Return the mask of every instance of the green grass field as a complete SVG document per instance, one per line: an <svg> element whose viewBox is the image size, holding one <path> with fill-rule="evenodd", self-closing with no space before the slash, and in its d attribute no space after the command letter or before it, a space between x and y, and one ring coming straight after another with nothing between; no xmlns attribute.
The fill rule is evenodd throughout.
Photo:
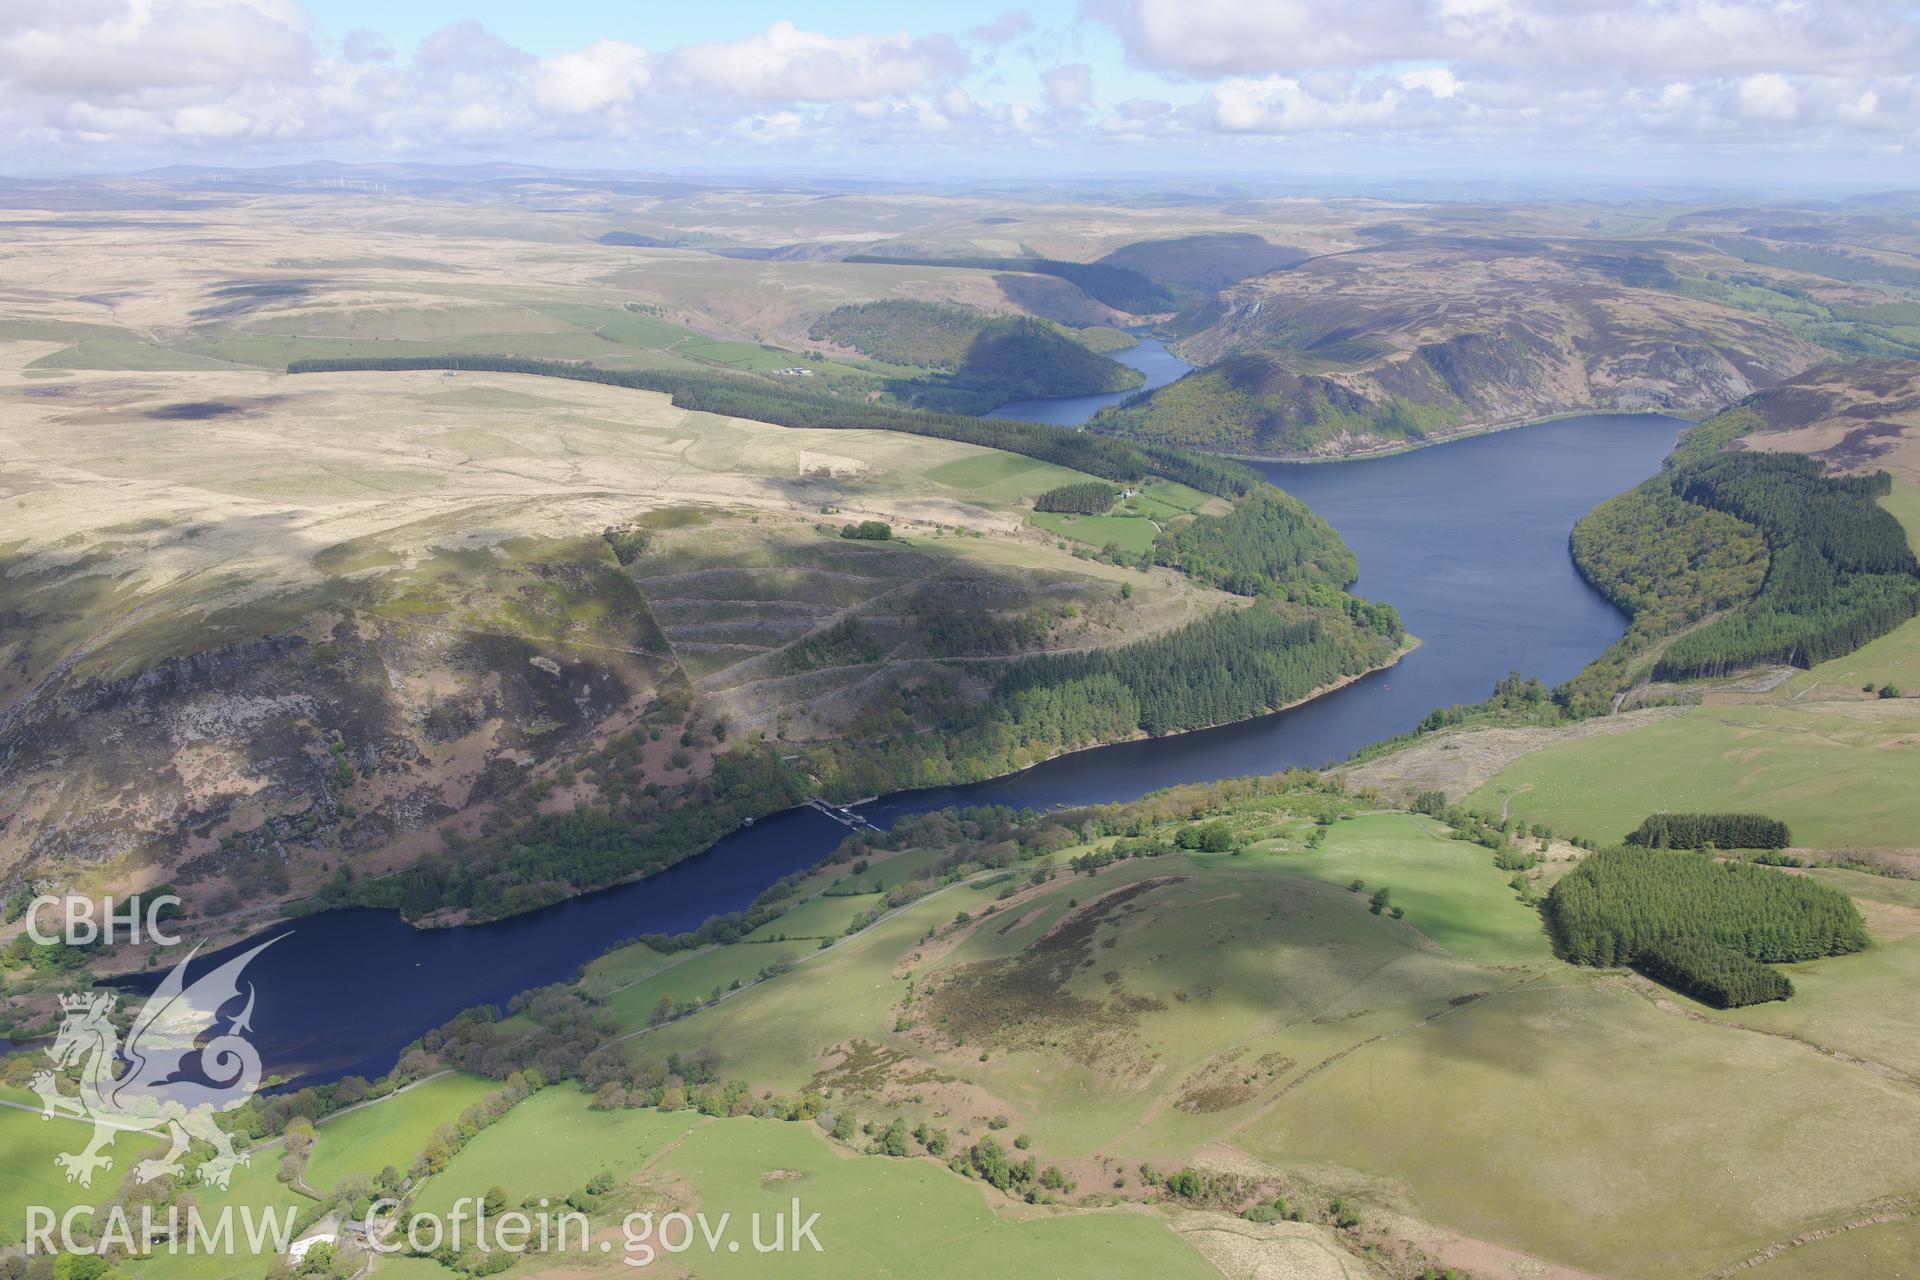
<svg viewBox="0 0 1920 1280"><path fill-rule="evenodd" d="M1602 1276L1695 1278L1805 1229L1845 1218L1854 1207L1911 1188L1920 1176L1920 1150L1909 1140L1920 1120L1920 1095L1785 1039L1695 1022L1660 1010L1618 982L1564 970L1561 977L1494 994L1441 1019L1361 1047L1290 1095L1241 1137L1245 1149L1272 1162L1387 1174L1406 1187L1414 1212L1463 1232L1541 1254Z"/></svg>
<svg viewBox="0 0 1920 1280"><path fill-rule="evenodd" d="M974 498L1002 503L1017 503L1061 485L1082 482L1093 478L1083 473L1018 455L994 452L960 459L931 468L925 473L928 479Z"/></svg>
<svg viewBox="0 0 1920 1280"><path fill-rule="evenodd" d="M743 944L687 953L648 976L614 994L608 1006L625 1028L641 1028L663 994L677 1001L708 999L715 987L726 989L736 980L749 983L761 969L784 956L791 958L806 954L815 944L803 940L790 944Z"/></svg>
<svg viewBox="0 0 1920 1280"><path fill-rule="evenodd" d="M249 366L275 368L295 359L436 353L505 354L548 359L591 359L611 367L650 367L697 362L761 372L798 365L858 377L874 376L867 367L839 361L808 362L798 351L770 345L716 338L625 308L563 303L524 304L474 297L438 305L299 310L256 317L242 327L196 336L169 348L109 326L46 324L33 334L53 340L76 339L75 344L33 360L31 368L61 370L196 370Z"/></svg>
<svg viewBox="0 0 1920 1280"><path fill-rule="evenodd" d="M816 939L822 937L837 937L844 933L855 916L869 908L884 903L879 894L857 895L818 896L803 902L747 936L754 941L768 941L779 935L795 939Z"/></svg>
<svg viewBox="0 0 1920 1280"><path fill-rule="evenodd" d="M494 1082L477 1076L455 1075L432 1080L397 1096L320 1124L307 1169L306 1184L324 1195L342 1179L357 1174L373 1177L389 1164L405 1174L426 1145L434 1130L499 1086Z"/></svg>
<svg viewBox="0 0 1920 1280"><path fill-rule="evenodd" d="M671 1113L642 1109L595 1112L588 1107L588 1095L573 1085L556 1085L529 1097L492 1126L475 1136L440 1173L432 1177L414 1205L421 1212L445 1214L460 1197L484 1195L492 1186L504 1187L511 1203L544 1196L557 1201L584 1186L596 1173L606 1171L623 1180L664 1146L687 1132L701 1117L690 1111Z"/></svg>
<svg viewBox="0 0 1920 1280"><path fill-rule="evenodd" d="M1178 515L1193 513L1210 500L1210 495L1173 481L1159 481L1147 485L1132 497L1121 499L1116 508L1122 512L1142 515L1157 520L1165 520Z"/></svg>
<svg viewBox="0 0 1920 1280"><path fill-rule="evenodd" d="M823 1251L761 1256L748 1251L683 1254L697 1273L717 1279L764 1275L831 1278L909 1274L929 1280L967 1280L984 1275L1047 1277L1122 1275L1217 1280L1218 1273L1154 1215L1123 1211L1072 1213L1018 1220L994 1211L986 1193L932 1161L853 1156L831 1146L813 1124L739 1119L709 1122L696 1129L662 1161L661 1171L687 1183L700 1205L729 1210L737 1216L788 1214L792 1200L821 1215L816 1231Z"/></svg>
<svg viewBox="0 0 1920 1280"><path fill-rule="evenodd" d="M1517 902L1486 848L1445 838L1435 822L1399 813L1335 822L1320 851L1304 849L1298 820L1255 807L1242 815L1273 836L1236 855L1173 856L1118 864L1095 877L1061 876L1020 905L995 902L999 888L954 887L720 1006L633 1042L636 1056L710 1046L726 1076L788 1091L823 1082L864 1120L928 1116L965 1134L996 1109L1032 1135L1039 1158L1177 1161L1224 1142L1311 1184L1381 1195L1425 1221L1599 1274L1660 1280L1701 1275L1799 1231L1820 1229L1920 1178L1920 1152L1903 1138L1920 1122L1920 1096L1885 1079L1920 1072L1920 888L1840 870L1815 872L1862 899L1876 942L1866 953L1792 967L1794 1000L1721 1014L1669 995L1663 1007L1623 980L1554 961L1537 913ZM1126 904L1100 914L1079 952L1048 951L1048 939L1107 894ZM916 963L924 933L998 906L954 947ZM1371 915L1347 883L1390 886L1404 921ZM709 1132L702 1128L673 1156L676 1168ZM911 1008L911 1031L892 1030L903 1006ZM858 1069L835 1066L858 1044Z"/></svg>
<svg viewBox="0 0 1920 1280"><path fill-rule="evenodd" d="M1008 1113L1027 1120L1045 1152L1073 1157L1104 1149L1134 1160L1190 1150L1229 1131L1292 1073L1382 1031L1443 1011L1454 998L1506 986L1549 958L1536 918L1516 902L1484 849L1439 839L1401 815L1338 823L1321 853L1161 858L1120 864L1094 879L1060 875L1023 908L1002 908L951 951L924 965L899 965L927 928L948 926L961 909L980 917L1004 887L947 889L774 980L633 1043L631 1053L657 1057L669 1048L716 1047L724 1073L773 1087L798 1089L829 1062L831 1048L863 1040L985 1091ZM1100 923L1082 971L1003 1018L986 995L916 1004L913 1032L894 1032L910 969L917 986L982 972L1022 987L1020 956L1081 903L1132 886L1139 904ZM1392 883L1410 913L1404 922L1371 915L1344 884L1357 873L1373 884ZM1036 1042L1024 1027L1050 1017L1059 1019L1058 1039ZM1250 1074L1254 1087L1211 1087Z"/></svg>
<svg viewBox="0 0 1920 1280"><path fill-rule="evenodd" d="M91 1124L62 1118L44 1121L38 1115L8 1107L0 1112L0 1222L0 1230L6 1231L10 1240L19 1240L28 1206L44 1206L60 1212L75 1204L91 1204L109 1194L117 1175L111 1172L96 1173L96 1186L92 1191L65 1181L65 1172L53 1162L57 1153L81 1151L91 1137ZM144 1134L129 1133L117 1139L111 1151L118 1169L125 1170L147 1150L159 1144Z"/></svg>
<svg viewBox="0 0 1920 1280"><path fill-rule="evenodd" d="M1153 521L1145 518L1113 515L1094 516L1047 512L1035 512L1031 517L1035 525L1059 536L1069 538L1099 548L1112 543L1134 556L1150 550L1159 531Z"/></svg>
<svg viewBox="0 0 1920 1280"><path fill-rule="evenodd" d="M319 1214L318 1206L275 1179L281 1152L277 1147L260 1151L251 1164L236 1170L225 1193L197 1185L191 1192L204 1219L211 1221L224 1209L233 1209L237 1246L231 1253L160 1253L123 1265L135 1280L256 1280L271 1267L276 1257L270 1247L256 1253L243 1237L249 1210L259 1222L270 1211L280 1223L292 1212L297 1233L310 1227Z"/></svg>
<svg viewBox="0 0 1920 1280"><path fill-rule="evenodd" d="M910 880L925 877L947 851L936 849L910 849L874 862L865 873L844 876L846 884L842 887L858 886L869 888L877 892L893 888Z"/></svg>
<svg viewBox="0 0 1920 1280"><path fill-rule="evenodd" d="M1551 948L1537 912L1519 903L1507 882L1510 874L1493 867L1492 852L1476 844L1448 839L1444 825L1410 814L1365 815L1333 826L1322 852L1280 856L1282 869L1344 888L1355 878L1365 879L1369 890L1390 887L1392 903L1406 909L1406 922L1450 952L1463 958L1493 964L1540 962L1550 958Z"/></svg>
<svg viewBox="0 0 1920 1280"><path fill-rule="evenodd" d="M64 1118L42 1121L35 1113L0 1107L0 1233L8 1244L23 1240L28 1206L41 1206L61 1214L75 1206L94 1206L101 1212L117 1198L122 1181L138 1160L161 1152L161 1138L143 1133L123 1132L108 1150L114 1167L97 1172L91 1189L66 1181L64 1171L53 1163L55 1154L82 1150L91 1136L91 1124ZM250 1164L235 1169L227 1191L195 1184L193 1198L208 1218L229 1206L279 1210L304 1208L312 1203L275 1179L282 1150L275 1146L257 1150ZM143 1280L235 1280L258 1277L271 1260L243 1250L228 1256L157 1256L124 1264L128 1273ZM9 1100L21 1101L19 1094L8 1090Z"/></svg>
<svg viewBox="0 0 1920 1280"><path fill-rule="evenodd" d="M659 952L642 944L634 943L609 952L591 963L589 972L597 978L613 985L621 985L641 979L677 957L670 953Z"/></svg>
<svg viewBox="0 0 1920 1280"><path fill-rule="evenodd" d="M1863 952L1783 967L1796 988L1792 999L1727 1011L1707 1010L1707 1017L1788 1036L1888 1067L1911 1078L1920 1078L1920 883L1831 867L1807 873L1854 898L1868 926L1873 945Z"/></svg>
<svg viewBox="0 0 1920 1280"><path fill-rule="evenodd" d="M233 362L213 357L170 349L131 340L97 339L83 342L37 359L27 367L38 370L96 370L171 371L233 368Z"/></svg>
<svg viewBox="0 0 1920 1280"><path fill-rule="evenodd" d="M1906 847L1914 844L1913 800L1920 735L1920 700L1820 702L1810 700L1784 705L1713 705L1624 733L1571 740L1524 757L1467 797L1468 806L1495 813L1509 796L1513 817L1603 842L1620 840L1649 814L1660 811L1757 811L1788 822L1794 844L1821 847Z"/></svg>

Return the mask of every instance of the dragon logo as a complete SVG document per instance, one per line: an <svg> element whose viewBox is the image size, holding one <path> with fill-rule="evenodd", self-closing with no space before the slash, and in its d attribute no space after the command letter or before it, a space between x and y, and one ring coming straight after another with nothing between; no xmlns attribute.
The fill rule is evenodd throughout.
<svg viewBox="0 0 1920 1280"><path fill-rule="evenodd" d="M199 946L168 973L135 1017L124 1043L110 1018L119 996L91 992L61 998L64 1020L48 1052L56 1067L35 1074L30 1085L41 1100L43 1121L58 1115L94 1122L93 1139L83 1151L55 1156L68 1181L90 1188L95 1170L112 1170L113 1158L103 1152L121 1131L170 1136L172 1146L162 1157L140 1161L133 1172L141 1183L177 1174L194 1138L212 1146L215 1154L198 1167L201 1181L225 1190L234 1169L251 1161L248 1154L234 1150L230 1136L214 1122L217 1114L241 1107L252 1097L262 1077L259 1055L246 1038L255 1002L252 985L246 985L246 1004L224 1032L209 1037L221 1023L221 1008L241 996L241 972L278 936L230 960L188 984L185 973ZM78 1096L61 1092L62 1072L78 1079ZM189 1059L197 1059L197 1072L188 1072Z"/></svg>

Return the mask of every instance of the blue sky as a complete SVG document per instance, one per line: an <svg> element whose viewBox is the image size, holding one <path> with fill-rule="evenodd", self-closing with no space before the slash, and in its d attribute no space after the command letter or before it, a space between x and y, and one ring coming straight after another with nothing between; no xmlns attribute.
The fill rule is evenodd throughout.
<svg viewBox="0 0 1920 1280"><path fill-rule="evenodd" d="M138 168L161 163L501 159L608 168L808 170L867 176L1472 171L1769 184L1796 179L1863 186L1920 185L1920 18L1907 0L1055 0L1021 5L737 0L715 4L508 3L500 0L84 0L32 7L0 1L0 167L17 172Z"/></svg>

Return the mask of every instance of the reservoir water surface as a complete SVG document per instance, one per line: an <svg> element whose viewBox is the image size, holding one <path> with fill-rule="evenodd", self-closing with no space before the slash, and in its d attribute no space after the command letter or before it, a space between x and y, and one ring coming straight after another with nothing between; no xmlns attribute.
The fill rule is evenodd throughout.
<svg viewBox="0 0 1920 1280"><path fill-rule="evenodd" d="M1292 710L1213 730L1087 750L985 784L882 796L860 810L881 827L906 814L957 804L1001 804L1039 808L1130 799L1167 785L1325 764L1414 725L1435 706L1479 700L1510 670L1554 684L1574 674L1624 631L1625 619L1577 575L1566 550L1569 530L1583 513L1655 472L1683 423L1654 414L1561 419L1372 460L1317 464L1262 464L1260 469L1331 522L1357 553L1361 570L1356 592L1393 603L1421 645L1396 665ZM282 924L252 939L285 934L247 970L258 993L252 1037L270 1071L310 1081L383 1073L409 1041L464 1009L568 977L619 940L693 928L710 916L742 908L778 877L816 863L840 842L846 828L805 808L771 816L659 875L495 924L427 931L412 929L391 912L345 909ZM1161 383L1185 367L1154 342L1129 355ZM1118 397L1087 397L1050 405L1074 423ZM1044 416L1025 405L1015 417Z"/></svg>

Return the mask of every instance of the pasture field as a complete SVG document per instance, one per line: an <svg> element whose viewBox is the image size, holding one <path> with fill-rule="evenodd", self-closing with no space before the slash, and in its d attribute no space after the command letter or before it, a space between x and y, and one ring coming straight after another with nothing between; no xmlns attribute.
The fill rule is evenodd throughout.
<svg viewBox="0 0 1920 1280"><path fill-rule="evenodd" d="M932 1280L957 1280L991 1274L1034 1276L1144 1275L1180 1280L1218 1277L1218 1272L1155 1215L1124 1211L1066 1213L1023 1218L990 1206L987 1196L933 1161L852 1156L830 1145L816 1125L741 1118L706 1122L662 1158L654 1173L684 1181L702 1206L724 1206L741 1219L757 1212L766 1220L787 1212L793 1199L822 1216L816 1231L823 1250L759 1257L748 1251L691 1254L699 1273L721 1279L760 1275L831 1278L907 1274Z"/></svg>
<svg viewBox="0 0 1920 1280"><path fill-rule="evenodd" d="M1225 1135L1307 1067L1379 1032L1448 1009L1448 1000L1509 985L1548 957L1538 929L1479 848L1438 840L1403 817L1385 815L1335 826L1322 853L1177 856L1121 863L1092 878L1064 874L1004 905L995 889L948 888L764 985L635 1042L639 1055L703 1044L720 1047L722 1073L787 1090L803 1087L814 1074L923 1115L937 1097L966 1102L954 1119L1003 1112L1027 1120L1043 1153L1071 1157L1163 1158ZM1410 913L1405 922L1371 915L1344 882L1358 872L1376 884L1403 879ZM929 928L955 933L956 942L915 961ZM1056 958L1048 940L1065 921L1074 941ZM881 1065L849 1073L845 1060L875 1060ZM910 1029L893 1030L904 1008ZM1420 875L1425 858L1441 868Z"/></svg>
<svg viewBox="0 0 1920 1280"><path fill-rule="evenodd" d="M767 942L780 935L794 939L815 939L841 936L855 916L876 905L884 906L884 899L878 894L844 895L818 895L799 904L747 936L751 942Z"/></svg>
<svg viewBox="0 0 1920 1280"><path fill-rule="evenodd" d="M357 1174L372 1178L390 1165L405 1175L440 1124L448 1123L499 1085L482 1077L456 1074L425 1082L400 1094L318 1125L306 1172L306 1184L324 1195L342 1179Z"/></svg>
<svg viewBox="0 0 1920 1280"><path fill-rule="evenodd" d="M1216 514L1227 509L1222 501L1181 484L1164 481L1149 484L1134 495L1120 499L1109 514L1097 516L1038 511L1029 516L1035 525L1051 533L1099 548L1112 543L1133 556L1150 551L1160 530L1168 521L1204 510Z"/></svg>
<svg viewBox="0 0 1920 1280"><path fill-rule="evenodd" d="M1137 555L1151 550L1159 530L1153 521L1144 518L1112 515L1096 516L1036 511L1031 518L1037 526L1055 534L1098 548L1111 543L1119 546L1123 551Z"/></svg>
<svg viewBox="0 0 1920 1280"><path fill-rule="evenodd" d="M591 963L590 972L595 979L611 985L623 985L644 977L677 958L673 953L657 951L643 944L633 943L609 952Z"/></svg>
<svg viewBox="0 0 1920 1280"><path fill-rule="evenodd" d="M817 944L801 940L790 944L741 944L689 952L629 986L617 991L609 1001L609 1007L624 1027L635 1029L645 1026L649 1015L664 994L678 1001L707 999L716 986L726 991L734 981L750 982L762 968L782 958L797 958Z"/></svg>
<svg viewBox="0 0 1920 1280"><path fill-rule="evenodd" d="M1848 1219L1860 1206L1911 1189L1920 1173L1920 1151L1906 1138L1920 1122L1920 1094L1789 1040L1697 1021L1664 1010L1620 980L1563 970L1356 1050L1282 1101L1240 1136L1245 1150L1276 1163L1384 1174L1403 1187L1412 1211L1430 1221L1606 1276L1696 1278L1802 1231Z"/></svg>
<svg viewBox="0 0 1920 1280"><path fill-rule="evenodd" d="M1782 705L1709 705L1623 733L1567 741L1524 757L1465 798L1468 806L1496 814L1509 796L1514 818L1602 842L1619 841L1647 815L1660 811L1757 811L1788 822L1795 845L1828 848L1861 847L1901 848L1913 846L1913 791L1920 740L1920 700L1817 702L1810 700Z"/></svg>
<svg viewBox="0 0 1920 1280"><path fill-rule="evenodd" d="M289 1210L295 1214L296 1234L310 1226L318 1214L318 1206L278 1181L275 1174L281 1151L274 1147L257 1154L252 1164L236 1170L227 1193L196 1186L192 1193L204 1216L217 1215L224 1208L233 1207L236 1237L239 1241L232 1253L156 1253L149 1257L126 1264L129 1274L141 1280L255 1280L274 1262L271 1246L257 1254L245 1240L246 1213L250 1208L257 1220L269 1209L282 1219Z"/></svg>
<svg viewBox="0 0 1920 1280"><path fill-rule="evenodd" d="M1885 1277L1889 1280L1903 1280L1916 1274L1915 1259L1920 1257L1920 1221L1905 1219L1860 1227L1811 1242L1761 1262L1748 1273L1752 1280L1850 1280L1855 1277Z"/></svg>
<svg viewBox="0 0 1920 1280"><path fill-rule="evenodd" d="M1144 1161L1261 1169L1321 1195L1354 1194L1489 1248L1633 1280L1700 1276L1791 1236L1847 1221L1920 1178L1920 1156L1902 1136L1920 1122L1920 1096L1896 1082L1920 1074L1920 892L1907 883L1827 868L1812 872L1860 900L1875 940L1868 952L1788 968L1800 992L1791 1001L1721 1013L1628 977L1571 968L1554 959L1537 913L1518 903L1488 851L1417 815L1376 813L1333 823L1317 851L1298 838L1312 826L1257 804L1229 816L1263 837L1239 854L1170 855L1115 864L1090 877L1063 872L1076 847L1055 852L1056 878L1040 886L1001 872L941 891L770 981L630 1043L636 1061L711 1046L723 1076L789 1092L819 1086L865 1121L928 1119L970 1141L997 1114L1032 1136L1036 1156L1109 1181ZM1390 888L1406 919L1371 915L1353 880Z"/></svg>
<svg viewBox="0 0 1920 1280"><path fill-rule="evenodd" d="M506 1116L474 1137L422 1191L413 1206L422 1213L445 1214L459 1197L482 1196L494 1185L506 1189L510 1204L544 1196L558 1202L603 1170L623 1181L662 1148L689 1131L701 1118L695 1111L665 1112L648 1109L592 1111L587 1094L575 1085L563 1084L544 1089L514 1107Z"/></svg>
<svg viewBox="0 0 1920 1280"><path fill-rule="evenodd" d="M376 1274L384 1280L447 1280L447 1270L429 1258L418 1258L401 1254L383 1258L378 1262Z"/></svg>
<svg viewBox="0 0 1920 1280"><path fill-rule="evenodd" d="M1183 514L1193 514L1214 500L1212 496L1176 482L1159 481L1150 483L1131 497L1122 498L1117 505L1116 510L1146 516L1159 522Z"/></svg>
<svg viewBox="0 0 1920 1280"><path fill-rule="evenodd" d="M49 353L25 365L23 369L39 373L65 372L71 370L141 371L180 371L228 369L245 362L221 358L212 354L164 348L125 337L88 339Z"/></svg>
<svg viewBox="0 0 1920 1280"><path fill-rule="evenodd" d="M1540 962L1550 957L1550 946L1537 913L1518 902L1508 882L1510 874L1494 868L1492 852L1476 844L1449 839L1445 826L1417 814L1368 814L1334 826L1322 851L1283 856L1281 865L1288 874L1302 874L1344 889L1356 878L1364 879L1369 893L1380 887L1390 888L1392 904L1406 909L1406 921L1439 946L1462 958L1492 964Z"/></svg>
<svg viewBox="0 0 1920 1280"><path fill-rule="evenodd" d="M930 469L926 474L929 479L958 491L977 495L981 498L1016 504L1053 488L1086 480L1087 476L1064 467L1019 455L995 453L985 456L964 458Z"/></svg>
<svg viewBox="0 0 1920 1280"><path fill-rule="evenodd" d="M1920 696L1920 618L1915 618L1847 655L1827 661L1792 677L1778 692L1777 697L1797 703L1827 700L1849 701L1865 695L1865 685L1877 689L1889 684L1909 697Z"/></svg>
<svg viewBox="0 0 1920 1280"><path fill-rule="evenodd" d="M840 888L860 887L878 892L894 888L908 881L923 877L931 872L946 851L933 849L908 849L872 863L867 871L856 875L848 871L841 879Z"/></svg>
<svg viewBox="0 0 1920 1280"><path fill-rule="evenodd" d="M1869 929L1872 945L1862 952L1783 967L1796 989L1792 999L1728 1011L1702 1010L1708 1018L1786 1036L1837 1051L1911 1079L1920 1079L1920 882L1824 866L1805 873L1853 897Z"/></svg>
<svg viewBox="0 0 1920 1280"><path fill-rule="evenodd" d="M1908 532L1908 542L1920 552L1920 482L1908 480L1895 480L1891 493L1881 500L1883 506L1894 514Z"/></svg>
<svg viewBox="0 0 1920 1280"><path fill-rule="evenodd" d="M27 1206L45 1206L60 1212L73 1205L94 1203L101 1187L118 1177L113 1171L97 1173L94 1191L66 1181L65 1171L54 1163L57 1153L82 1151L91 1136L92 1122L59 1117L45 1122L34 1112L5 1107L0 1110L0 1223L11 1242L20 1238ZM111 1150L117 1170L125 1171L144 1152L158 1146L157 1140L137 1132L120 1135ZM9 1098L37 1107L38 1100L9 1093Z"/></svg>

